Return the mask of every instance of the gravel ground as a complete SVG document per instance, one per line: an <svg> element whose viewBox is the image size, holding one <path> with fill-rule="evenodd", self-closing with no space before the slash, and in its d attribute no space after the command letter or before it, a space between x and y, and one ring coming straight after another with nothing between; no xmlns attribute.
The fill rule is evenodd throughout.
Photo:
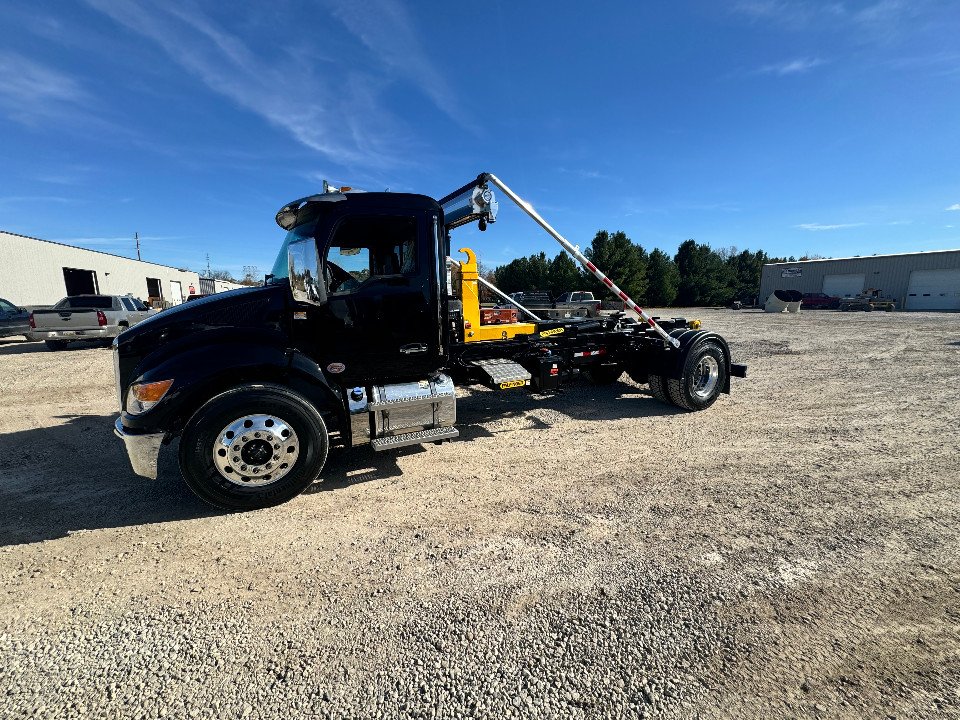
<svg viewBox="0 0 960 720"><path fill-rule="evenodd" d="M379 455L365 450L332 454L322 482L286 506L245 514L219 514L195 500L179 479L172 452L165 451L158 482L134 477L111 430L116 405L109 351L98 347L49 353L39 344L0 339L0 716L14 718L584 717L745 718L766 717L909 718L960 717L960 473L956 416L960 401L960 315L810 312L795 316L700 310L706 325L723 333L751 373L707 412L686 415L658 403L629 381L599 388L577 382L553 397L464 391L460 404L461 441Z"/></svg>

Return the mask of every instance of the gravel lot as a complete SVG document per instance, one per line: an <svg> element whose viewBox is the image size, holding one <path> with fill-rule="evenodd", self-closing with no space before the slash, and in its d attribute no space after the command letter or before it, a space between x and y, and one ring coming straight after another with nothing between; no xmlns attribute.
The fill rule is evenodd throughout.
<svg viewBox="0 0 960 720"><path fill-rule="evenodd" d="M960 717L960 430L960 315L810 312L795 316L726 311L688 312L724 334L751 374L703 414L677 413L626 380L602 389L578 382L557 396L498 395L482 390L462 393L460 442L388 453L332 453L322 482L286 506L247 514L221 515L195 500L178 478L173 452L165 451L159 482L136 478L111 430L117 404L108 349L90 348L49 353L39 344L0 339L0 716L179 718L419 717L908 718Z"/></svg>

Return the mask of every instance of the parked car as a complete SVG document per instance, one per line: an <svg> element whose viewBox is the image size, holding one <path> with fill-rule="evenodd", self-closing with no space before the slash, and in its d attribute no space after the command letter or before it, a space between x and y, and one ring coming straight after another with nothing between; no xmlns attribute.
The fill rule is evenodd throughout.
<svg viewBox="0 0 960 720"><path fill-rule="evenodd" d="M89 295L78 295L64 298L51 309L33 311L29 317L30 330L27 335L30 340L44 340L50 350L61 350L71 341L110 340L128 328L156 313L133 296Z"/></svg>
<svg viewBox="0 0 960 720"><path fill-rule="evenodd" d="M821 293L803 293L802 298L802 307L806 309L838 309L840 302L840 298Z"/></svg>
<svg viewBox="0 0 960 720"><path fill-rule="evenodd" d="M25 335L29 330L29 312L23 308L15 305L4 299L0 298L0 337L4 337L20 335Z"/></svg>

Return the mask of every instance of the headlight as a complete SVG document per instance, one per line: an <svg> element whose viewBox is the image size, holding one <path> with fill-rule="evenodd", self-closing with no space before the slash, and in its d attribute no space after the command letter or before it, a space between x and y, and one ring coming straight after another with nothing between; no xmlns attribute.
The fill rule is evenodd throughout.
<svg viewBox="0 0 960 720"><path fill-rule="evenodd" d="M134 415L142 413L154 407L165 395L173 383L173 379L147 383L135 383L129 388L126 407L127 412Z"/></svg>

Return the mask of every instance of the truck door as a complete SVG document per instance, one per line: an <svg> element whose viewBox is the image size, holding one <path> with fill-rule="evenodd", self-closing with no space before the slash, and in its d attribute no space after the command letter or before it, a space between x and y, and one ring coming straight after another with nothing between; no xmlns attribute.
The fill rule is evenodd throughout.
<svg viewBox="0 0 960 720"><path fill-rule="evenodd" d="M443 366L438 292L437 219L427 211L405 213L398 211L391 213L349 214L335 220L327 238L319 238L328 303L321 309L315 347L320 364L339 384L348 385L412 378L422 378Z"/></svg>

